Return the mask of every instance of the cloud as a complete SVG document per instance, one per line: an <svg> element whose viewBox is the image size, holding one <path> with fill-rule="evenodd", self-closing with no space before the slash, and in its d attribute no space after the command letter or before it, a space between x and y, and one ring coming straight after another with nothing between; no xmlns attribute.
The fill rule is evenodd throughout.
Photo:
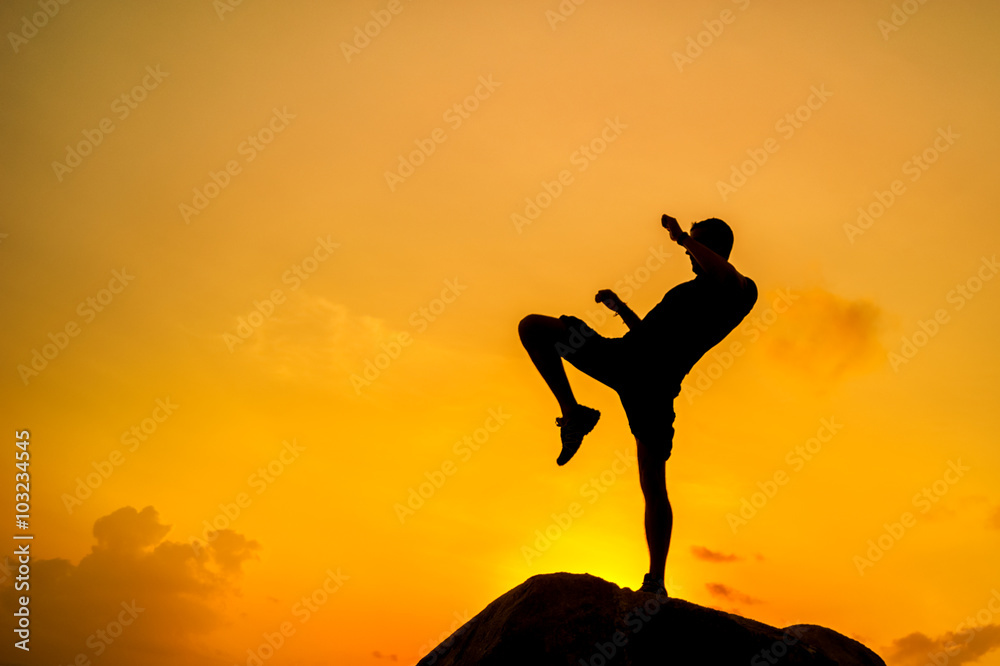
<svg viewBox="0 0 1000 666"><path fill-rule="evenodd" d="M224 602L235 590L235 582L244 562L254 557L258 544L230 530L223 530L212 544L197 554L189 544L164 540L171 527L161 524L156 509L125 507L95 521L93 533L97 545L75 565L64 559L34 559L31 563L30 583L32 628L30 647L34 663L69 664L82 654L93 663L109 666L136 664L164 666L180 663L203 666L227 663L215 649L202 644L210 632L222 624ZM9 579L0 587L0 600L6 612L13 612L18 594Z"/></svg>
<svg viewBox="0 0 1000 666"><path fill-rule="evenodd" d="M949 666L960 666L964 664L973 663L986 654L1000 647L1000 625L996 624L970 626L957 632L948 632L936 638L932 638L920 632L915 632L896 640L883 651L887 657L887 662L899 666L923 666L928 663L938 663Z"/></svg>
<svg viewBox="0 0 1000 666"><path fill-rule="evenodd" d="M441 367L454 367L466 360L451 346L442 346L421 336L422 328L411 326L395 328L382 319L356 313L344 305L300 291L289 293L287 302L277 306L273 314L242 344L234 348L235 355L244 357L258 366L256 370L288 383L320 385L324 390L339 391L352 398L371 385L380 381L384 371L399 364L417 368L422 378L436 377ZM397 389L412 393L416 390L403 384L396 384ZM389 376L398 377L394 370Z"/></svg>
<svg viewBox="0 0 1000 666"><path fill-rule="evenodd" d="M707 583L706 587L711 595L715 597L736 603L741 603L751 605L762 603L761 600L752 597L720 583Z"/></svg>
<svg viewBox="0 0 1000 666"><path fill-rule="evenodd" d="M141 513L129 506L96 520L93 529L93 534L98 543L94 550L99 551L128 553L152 547L164 539L170 528L159 524L157 512L150 507L146 507Z"/></svg>
<svg viewBox="0 0 1000 666"><path fill-rule="evenodd" d="M374 357L380 350L380 344L390 345L398 336L398 332L390 329L382 319L353 313L345 306L322 297L299 291L289 293L287 302L277 306L274 315L256 330L246 343L235 349L235 353L250 355L271 368L275 376L292 380L310 379L325 382L335 379L347 386L347 377L359 370L367 357Z"/></svg>
<svg viewBox="0 0 1000 666"><path fill-rule="evenodd" d="M884 364L887 352L879 341L878 334L881 324L881 310L869 300L848 300L817 287L802 292L786 290L793 295L787 302L775 300L773 325L760 336L763 349L772 360L791 371L824 385L838 380L849 374L870 371ZM767 310L756 315L766 324ZM784 307L783 313L778 311L777 307Z"/></svg>
<svg viewBox="0 0 1000 666"><path fill-rule="evenodd" d="M710 562L731 562L740 561L744 559L734 554L725 554L713 551L703 546L692 546L691 550L694 556L698 559Z"/></svg>

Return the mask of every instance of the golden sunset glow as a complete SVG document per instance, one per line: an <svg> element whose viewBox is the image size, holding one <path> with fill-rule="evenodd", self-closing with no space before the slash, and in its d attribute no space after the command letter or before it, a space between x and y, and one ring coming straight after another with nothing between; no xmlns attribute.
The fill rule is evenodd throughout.
<svg viewBox="0 0 1000 666"><path fill-rule="evenodd" d="M30 431L30 530L15 527L14 466L7 469L3 664L113 665L412 664L498 596L539 572L585 572L636 589L647 566L635 443L615 392L570 368L577 399L602 411L602 419L570 464L559 468L558 407L518 340L517 323L527 313L576 315L610 338L627 331L593 296L612 287L642 317L691 272L689 259L659 225L664 212L683 224L719 216L736 232L731 262L760 288L755 309L683 381L666 480L676 520L666 572L670 595L772 624L817 623L862 641L894 666L922 666L953 644L948 664L1000 665L1000 417L998 411L1000 288L995 194L1000 150L1000 8L993 2L725 0L688 3L573 1L468 3L423 0L147 3L16 0L0 9L8 50L0 59L3 135L0 253L4 305L2 398L6 453L13 464L18 431ZM31 652L14 647L17 602L15 534L31 534Z"/></svg>

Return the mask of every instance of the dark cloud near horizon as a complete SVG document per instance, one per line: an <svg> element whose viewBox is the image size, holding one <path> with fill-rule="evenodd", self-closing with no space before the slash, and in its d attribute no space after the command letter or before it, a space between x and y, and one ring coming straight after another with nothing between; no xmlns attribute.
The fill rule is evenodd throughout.
<svg viewBox="0 0 1000 666"><path fill-rule="evenodd" d="M944 659L948 666L959 666L976 662L983 656L1000 647L1000 624L975 625L955 632L947 632L936 638L932 638L921 632L915 632L893 641L891 645L883 650L888 662L898 666L923 666L928 663L935 663L932 658L936 657L939 662Z"/></svg>
<svg viewBox="0 0 1000 666"><path fill-rule="evenodd" d="M161 524L156 509L125 507L95 521L93 532L97 545L75 565L63 558L33 560L31 564L31 663L70 664L82 653L94 664L105 666L123 666L142 663L146 666L165 666L180 663L199 666L231 663L214 648L199 642L223 623L223 601L236 590L235 582L244 562L252 558L259 545L230 530L222 530L217 539L197 553L190 544L164 540L171 527ZM6 613L14 611L18 594L10 579L0 587L0 600ZM23 656L8 641L0 660L14 663Z"/></svg>
<svg viewBox="0 0 1000 666"><path fill-rule="evenodd" d="M734 554L726 554L714 551L702 546L692 546L691 550L696 559L711 562L725 563L732 562L741 561L743 558Z"/></svg>
<svg viewBox="0 0 1000 666"><path fill-rule="evenodd" d="M753 605L763 603L762 601L728 586L720 583L707 583L706 587L712 596L732 602Z"/></svg>

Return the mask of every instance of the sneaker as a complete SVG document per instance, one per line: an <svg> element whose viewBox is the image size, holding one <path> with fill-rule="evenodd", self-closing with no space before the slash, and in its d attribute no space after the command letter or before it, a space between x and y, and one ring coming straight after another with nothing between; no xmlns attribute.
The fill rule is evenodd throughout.
<svg viewBox="0 0 1000 666"><path fill-rule="evenodd" d="M578 404L567 417L556 418L556 423L561 429L562 450L557 460L557 464L561 466L566 464L573 456L579 448L584 436L590 432L599 420L600 411Z"/></svg>
<svg viewBox="0 0 1000 666"><path fill-rule="evenodd" d="M645 592L665 596L667 595L663 579L655 579L648 573L644 575L643 583L639 590L641 592Z"/></svg>

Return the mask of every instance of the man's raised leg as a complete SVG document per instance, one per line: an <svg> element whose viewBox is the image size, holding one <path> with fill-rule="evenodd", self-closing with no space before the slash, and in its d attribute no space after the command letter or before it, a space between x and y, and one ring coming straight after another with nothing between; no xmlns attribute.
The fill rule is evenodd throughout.
<svg viewBox="0 0 1000 666"><path fill-rule="evenodd" d="M665 475L665 462L637 438L638 456L640 483L645 500L645 529L650 561L650 567L647 580L658 581L662 584L665 573L665 563L669 547L673 523L673 515L666 488Z"/></svg>
<svg viewBox="0 0 1000 666"><path fill-rule="evenodd" d="M556 350L557 343L566 337L567 327L560 319L542 315L533 314L525 317L520 321L518 330L521 341L534 364L557 400L563 415L567 416L577 404L566 374L562 359Z"/></svg>
<svg viewBox="0 0 1000 666"><path fill-rule="evenodd" d="M559 319L541 315L527 315L519 324L518 330L521 340L530 357L555 397L562 411L562 417L555 420L560 429L562 448L556 463L563 466L574 456L585 436L593 429L600 417L600 411L579 404L573 395L557 345L568 337L569 331L565 323Z"/></svg>

